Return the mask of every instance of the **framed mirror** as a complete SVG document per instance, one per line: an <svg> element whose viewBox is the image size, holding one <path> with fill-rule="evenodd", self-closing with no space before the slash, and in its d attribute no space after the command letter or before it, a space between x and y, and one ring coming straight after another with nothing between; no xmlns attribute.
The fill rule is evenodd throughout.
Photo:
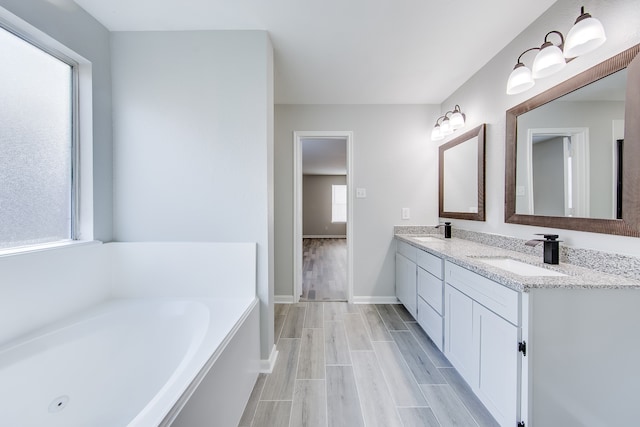
<svg viewBox="0 0 640 427"><path fill-rule="evenodd" d="M485 123L448 142L439 147L439 217L462 219L481 221L485 221Z"/></svg>
<svg viewBox="0 0 640 427"><path fill-rule="evenodd" d="M508 110L506 114L506 151L505 222L640 237L640 174L636 165L640 163L640 58L640 45L637 45Z"/></svg>

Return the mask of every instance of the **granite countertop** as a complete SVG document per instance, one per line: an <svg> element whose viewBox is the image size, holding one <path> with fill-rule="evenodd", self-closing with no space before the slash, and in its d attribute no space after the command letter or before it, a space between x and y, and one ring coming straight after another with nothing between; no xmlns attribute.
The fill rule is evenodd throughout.
<svg viewBox="0 0 640 427"><path fill-rule="evenodd" d="M640 281L615 275L603 273L593 270L565 263L555 265L545 264L540 257L457 238L443 239L441 235L415 234L395 234L395 238L474 272L519 292L527 292L532 289L541 288L610 289L640 289ZM506 257L539 267L563 273L567 276L522 276L480 261L477 257ZM434 237L433 241L421 242L415 237Z"/></svg>

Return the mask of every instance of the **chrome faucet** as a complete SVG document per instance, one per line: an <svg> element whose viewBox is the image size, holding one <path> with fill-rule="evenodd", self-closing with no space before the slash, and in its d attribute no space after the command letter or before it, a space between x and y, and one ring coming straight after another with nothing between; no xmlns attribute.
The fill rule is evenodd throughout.
<svg viewBox="0 0 640 427"><path fill-rule="evenodd" d="M440 226L444 226L444 238L451 238L451 233L452 229L451 222L443 222L445 223L441 223L435 226L436 229L442 227Z"/></svg>
<svg viewBox="0 0 640 427"><path fill-rule="evenodd" d="M525 245L529 246L534 247L540 244L541 242L544 243L543 257L544 263L553 264L559 264L559 242L562 242L558 240L559 235L555 234L548 234L538 233L535 235L540 235L544 237L544 239L535 239L527 241Z"/></svg>

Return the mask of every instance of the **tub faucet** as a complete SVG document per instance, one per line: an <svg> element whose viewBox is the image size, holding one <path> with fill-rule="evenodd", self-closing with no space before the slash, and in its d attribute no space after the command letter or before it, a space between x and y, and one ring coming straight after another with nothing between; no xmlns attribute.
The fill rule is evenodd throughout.
<svg viewBox="0 0 640 427"><path fill-rule="evenodd" d="M529 246L534 247L540 244L541 242L544 243L543 257L544 263L553 264L559 264L559 242L562 242L558 240L559 235L555 234L547 234L539 233L535 235L540 235L544 237L544 239L535 239L527 241L525 245Z"/></svg>
<svg viewBox="0 0 640 427"><path fill-rule="evenodd" d="M451 222L443 222L445 223L441 223L435 226L435 228L439 228L442 226L444 226L444 238L451 238L451 233L452 229Z"/></svg>

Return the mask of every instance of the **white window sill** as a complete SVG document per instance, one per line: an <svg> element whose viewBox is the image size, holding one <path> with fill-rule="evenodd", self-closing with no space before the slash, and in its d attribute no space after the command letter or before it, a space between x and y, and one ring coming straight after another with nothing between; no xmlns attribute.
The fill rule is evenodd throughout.
<svg viewBox="0 0 640 427"><path fill-rule="evenodd" d="M71 240L69 241L56 242L41 244L31 245L19 247L0 249L0 257L10 256L31 253L65 248L86 245L98 245L103 243L101 241L93 240Z"/></svg>

